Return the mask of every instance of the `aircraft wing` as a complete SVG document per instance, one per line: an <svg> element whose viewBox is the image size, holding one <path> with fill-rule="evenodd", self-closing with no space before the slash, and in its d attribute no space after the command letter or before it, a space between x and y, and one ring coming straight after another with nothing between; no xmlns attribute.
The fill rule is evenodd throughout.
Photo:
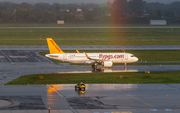
<svg viewBox="0 0 180 113"><path fill-rule="evenodd" d="M88 59L92 62L96 62L101 63L105 60L95 59L91 58L85 53L87 52L84 52L87 58Z"/></svg>
<svg viewBox="0 0 180 113"><path fill-rule="evenodd" d="M80 51L76 50L77 53L80 53L78 52Z"/></svg>

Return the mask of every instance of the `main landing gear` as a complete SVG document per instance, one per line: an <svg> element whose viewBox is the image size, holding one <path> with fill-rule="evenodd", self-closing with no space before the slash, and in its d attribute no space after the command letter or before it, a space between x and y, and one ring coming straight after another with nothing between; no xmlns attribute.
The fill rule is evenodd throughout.
<svg viewBox="0 0 180 113"><path fill-rule="evenodd" d="M94 70L98 69L97 68L98 62L96 62L92 64L93 71Z"/></svg>
<svg viewBox="0 0 180 113"><path fill-rule="evenodd" d="M97 65L93 64L92 67L93 69L97 69Z"/></svg>

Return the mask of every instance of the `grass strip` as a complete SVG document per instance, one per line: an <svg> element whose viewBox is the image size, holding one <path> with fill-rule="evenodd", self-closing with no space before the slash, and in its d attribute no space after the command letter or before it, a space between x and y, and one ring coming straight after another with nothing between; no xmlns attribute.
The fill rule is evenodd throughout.
<svg viewBox="0 0 180 113"><path fill-rule="evenodd" d="M180 28L174 28L172 31L172 28L156 29L158 28L146 29L135 29L129 28L125 29L121 28L110 28L102 29L104 28L78 29L77 28L67 29L62 28L56 29L51 28L43 29L37 29L33 28L23 29L9 29L1 28L0 31L0 45L3 46L11 45L15 46L22 45L20 46L41 45L47 45L46 38L53 38L58 45L76 45L80 46L85 45L179 45L180 41L179 35L180 31Z"/></svg>
<svg viewBox="0 0 180 113"><path fill-rule="evenodd" d="M100 84L105 83L110 84L122 84L120 83L127 84L133 84L137 83L141 84L148 83L180 83L180 71L166 71L162 72L158 71L154 71L149 74L145 74L144 72L135 72L129 73L125 72L119 73L84 73L66 74L39 74L22 76L6 84L7 85L15 85L40 84L75 84L81 82L83 82L87 84ZM40 79L40 76L43 76L43 79Z"/></svg>
<svg viewBox="0 0 180 113"><path fill-rule="evenodd" d="M114 27L113 26L117 27L122 26L151 26L152 28L152 25L146 24L111 24L107 23L109 24L105 23L107 24L101 23L90 23L92 22L88 23L89 22L85 23L84 22L82 23L68 23L61 25L59 25L55 23L44 23L46 24L42 23L17 23L19 24L11 23L1 23L1 27L112 27L110 26ZM168 26L179 26L179 24L167 24L169 25L165 25Z"/></svg>

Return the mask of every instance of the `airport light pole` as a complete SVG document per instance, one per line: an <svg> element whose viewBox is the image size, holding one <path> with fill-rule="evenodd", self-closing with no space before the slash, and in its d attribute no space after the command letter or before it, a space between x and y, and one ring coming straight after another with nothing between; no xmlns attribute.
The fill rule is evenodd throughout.
<svg viewBox="0 0 180 113"><path fill-rule="evenodd" d="M51 108L48 108L48 113L50 113Z"/></svg>

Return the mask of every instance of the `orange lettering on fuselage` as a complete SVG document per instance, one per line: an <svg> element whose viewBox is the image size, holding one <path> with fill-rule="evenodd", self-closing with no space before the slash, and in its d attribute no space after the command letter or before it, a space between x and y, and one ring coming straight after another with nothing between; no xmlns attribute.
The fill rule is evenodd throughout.
<svg viewBox="0 0 180 113"><path fill-rule="evenodd" d="M124 55L113 55L115 56L111 55L107 55L99 54L99 58L101 58L103 60L118 59L124 58Z"/></svg>
<svg viewBox="0 0 180 113"><path fill-rule="evenodd" d="M50 41L55 48L60 52L61 51L59 47L52 41L54 40L50 40Z"/></svg>

